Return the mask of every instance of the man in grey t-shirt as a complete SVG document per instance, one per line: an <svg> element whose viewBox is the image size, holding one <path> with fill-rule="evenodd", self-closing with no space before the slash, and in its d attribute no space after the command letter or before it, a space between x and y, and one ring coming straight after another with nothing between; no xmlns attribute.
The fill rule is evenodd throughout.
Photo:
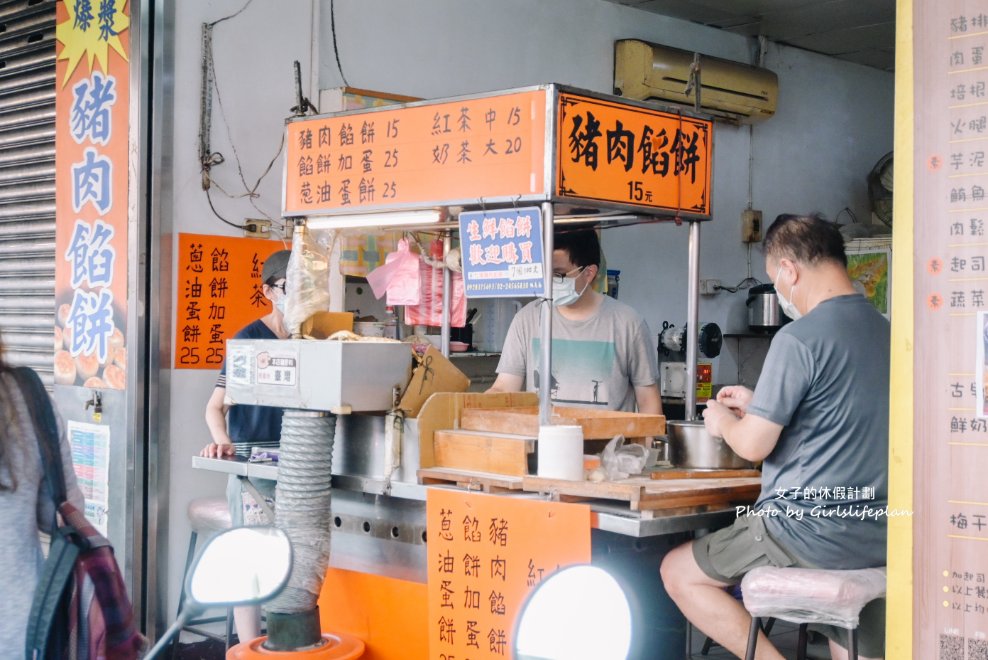
<svg viewBox="0 0 988 660"><path fill-rule="evenodd" d="M530 303L517 314L509 329L497 369L498 376L489 391L537 391L545 382L538 370L541 364L541 347L539 338L542 314L553 313L552 373L548 381L553 401L560 404L630 411L661 415L661 401L657 384L657 359L646 323L632 308L593 290L591 284L598 275L600 264L600 246L595 230L566 231L560 230L554 233L552 306L544 299Z"/></svg>
<svg viewBox="0 0 988 660"><path fill-rule="evenodd" d="M725 585L737 584L747 571L765 565L848 570L886 565L888 459L889 323L854 289L847 273L843 239L835 226L817 217L782 215L772 224L765 237L766 270L775 285L781 306L795 321L781 329L773 340L755 391L738 386L725 387L703 413L709 433L724 438L736 453L751 461L763 460L762 489L756 505L740 514L734 525L677 548L666 556L661 571L667 590L686 615L701 630L738 656L743 655L750 618L741 604L724 590ZM875 600L862 611L859 648L863 657L881 657L884 643L884 602ZM846 634L834 628L824 628L834 658L845 657ZM757 647L769 657L778 657L763 635Z"/></svg>

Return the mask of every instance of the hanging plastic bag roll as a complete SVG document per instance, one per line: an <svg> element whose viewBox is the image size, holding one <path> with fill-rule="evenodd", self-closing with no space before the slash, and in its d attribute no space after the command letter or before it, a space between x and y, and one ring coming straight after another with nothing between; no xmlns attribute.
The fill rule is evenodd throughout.
<svg viewBox="0 0 988 660"><path fill-rule="evenodd" d="M543 478L573 480L580 481L584 480L583 454L583 435L581 426L555 425L540 426L539 430L537 455L538 461L538 476Z"/></svg>

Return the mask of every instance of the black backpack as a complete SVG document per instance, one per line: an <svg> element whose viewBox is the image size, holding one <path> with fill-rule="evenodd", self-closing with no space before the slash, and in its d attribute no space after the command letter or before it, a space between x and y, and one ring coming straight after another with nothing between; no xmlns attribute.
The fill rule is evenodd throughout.
<svg viewBox="0 0 988 660"><path fill-rule="evenodd" d="M35 591L28 623L25 657L29 660L73 658L84 660L104 657L110 660L129 660L137 658L146 641L134 628L132 606L110 544L67 499L57 424L49 396L37 374L29 368L20 367L7 370L14 378L26 402L38 440L47 490L53 501L57 515L52 528L50 549Z"/></svg>

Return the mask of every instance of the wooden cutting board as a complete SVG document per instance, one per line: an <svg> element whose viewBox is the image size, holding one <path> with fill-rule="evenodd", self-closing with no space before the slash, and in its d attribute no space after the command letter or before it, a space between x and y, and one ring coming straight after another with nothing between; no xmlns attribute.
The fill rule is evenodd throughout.
<svg viewBox="0 0 988 660"><path fill-rule="evenodd" d="M735 478L760 478L761 474L758 470L752 469L696 469L674 468L660 468L652 471L650 475L652 480L689 479Z"/></svg>
<svg viewBox="0 0 988 660"><path fill-rule="evenodd" d="M582 427L585 440L608 439L620 434L628 438L661 435L665 434L665 416L615 411L553 406L553 424L578 425ZM539 429L538 407L509 407L496 409L464 408L461 413L459 422L462 429L478 431L517 434L537 437Z"/></svg>
<svg viewBox="0 0 988 660"><path fill-rule="evenodd" d="M573 481L527 477L522 482L522 490L533 492L547 493L559 501L570 501L590 499L603 499L625 501L629 503L632 510L641 511L708 505L722 505L754 502L761 490L761 478L732 478L661 480L639 477L607 482Z"/></svg>

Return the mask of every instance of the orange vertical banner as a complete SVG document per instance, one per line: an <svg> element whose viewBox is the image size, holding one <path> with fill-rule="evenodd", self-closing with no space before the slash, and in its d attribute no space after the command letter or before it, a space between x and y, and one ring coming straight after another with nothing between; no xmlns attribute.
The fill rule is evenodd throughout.
<svg viewBox="0 0 988 660"><path fill-rule="evenodd" d="M274 252L284 249L280 242L250 238L234 238L214 235L180 234L178 249L175 355L174 369L219 369L225 358L226 339L231 338L243 327L271 311L271 305L263 295L261 276L264 261Z"/></svg>
<svg viewBox="0 0 988 660"><path fill-rule="evenodd" d="M130 13L126 0L108 0L100 2L58 1L56 9L56 211L55 232L56 254L55 291L57 309L55 335L55 380L57 384L124 389L126 384L126 331L128 259L127 251L130 81Z"/></svg>
<svg viewBox="0 0 988 660"><path fill-rule="evenodd" d="M475 660L512 657L513 636L517 617L528 593L557 569L569 565L589 562L591 557L591 515L589 507L585 505L526 500L449 490L429 489L427 496L427 556L430 659L469 658Z"/></svg>

